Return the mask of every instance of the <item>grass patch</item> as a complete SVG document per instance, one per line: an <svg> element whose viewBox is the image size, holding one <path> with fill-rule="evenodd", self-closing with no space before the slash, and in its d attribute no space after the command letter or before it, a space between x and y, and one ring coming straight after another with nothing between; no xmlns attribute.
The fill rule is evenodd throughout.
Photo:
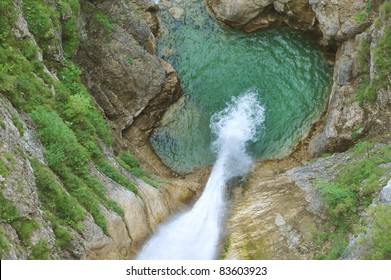
<svg viewBox="0 0 391 280"><path fill-rule="evenodd" d="M369 259L384 260L384 259L391 260L391 238L390 240L391 232L391 207L387 206L376 206L373 210L371 214L372 218L374 219L372 225L371 223L372 229L370 233L370 239L372 239L373 246L369 254Z"/></svg>
<svg viewBox="0 0 391 280"><path fill-rule="evenodd" d="M22 122L20 120L16 115L12 114L12 121L15 126L18 130L20 134L20 136L23 136L25 131L25 129Z"/></svg>
<svg viewBox="0 0 391 280"><path fill-rule="evenodd" d="M5 130L6 128L6 124L4 120L0 120L0 127Z"/></svg>
<svg viewBox="0 0 391 280"><path fill-rule="evenodd" d="M86 213L76 199L66 193L58 181L57 178L52 171L43 165L38 160L34 159L29 161L30 162L34 170L35 181L38 192L38 196L44 209L48 211L64 224L68 225L80 232L82 228L81 222L86 218Z"/></svg>
<svg viewBox="0 0 391 280"><path fill-rule="evenodd" d="M6 164L0 156L0 174L3 178L7 178L9 175L10 174L8 168Z"/></svg>
<svg viewBox="0 0 391 280"><path fill-rule="evenodd" d="M62 0L58 2L58 9L61 15L68 15L62 22L62 38L64 53L67 58L71 58L76 52L79 46L81 37L80 33L78 30L77 16L78 16L80 9L80 5L78 0Z"/></svg>
<svg viewBox="0 0 391 280"><path fill-rule="evenodd" d="M108 16L101 11L96 11L94 17L93 17L96 22L97 23L103 28L106 34L112 34L115 22L116 21L112 18Z"/></svg>
<svg viewBox="0 0 391 280"><path fill-rule="evenodd" d="M96 167L97 165L98 170L114 181L123 186L132 192L138 195L138 191L135 185L132 183L123 175L115 168L104 160L103 159L99 159L95 161Z"/></svg>
<svg viewBox="0 0 391 280"><path fill-rule="evenodd" d="M10 250L10 246L9 248L8 242L4 235L2 231L0 229L0 259L2 259L4 255L5 254L9 252Z"/></svg>
<svg viewBox="0 0 391 280"><path fill-rule="evenodd" d="M354 148L350 150L352 159L346 164L341 166L336 181L320 180L315 185L322 197L327 210L328 220L324 227L324 231L322 236L322 240L327 248L324 253L320 254L317 258L334 259L340 258L348 243L348 236L356 231L360 227L361 219L360 213L370 205L380 190L379 180L386 174L387 170L379 167L382 164L391 162L391 145L386 145L374 149L372 143L363 142L358 144Z"/></svg>
<svg viewBox="0 0 391 280"><path fill-rule="evenodd" d="M33 246L32 250L29 256L28 257L29 260L49 260L50 258L49 251L49 247L46 240L41 239L35 246Z"/></svg>
<svg viewBox="0 0 391 280"><path fill-rule="evenodd" d="M371 1L367 2L369 3L366 3L365 7L363 10L356 13L352 16L352 20L357 24L360 25L368 21L369 20L373 9L373 5Z"/></svg>
<svg viewBox="0 0 391 280"><path fill-rule="evenodd" d="M117 159L119 164L126 170L132 174L136 177L141 179L148 184L154 187L158 187L159 183L155 180L150 177L140 166L140 164L129 151L127 151L118 156Z"/></svg>

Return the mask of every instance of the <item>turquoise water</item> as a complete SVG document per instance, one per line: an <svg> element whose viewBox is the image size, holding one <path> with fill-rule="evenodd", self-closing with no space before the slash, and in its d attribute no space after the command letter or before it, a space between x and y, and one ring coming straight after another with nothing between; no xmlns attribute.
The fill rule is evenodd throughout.
<svg viewBox="0 0 391 280"><path fill-rule="evenodd" d="M248 147L254 158L277 158L285 156L297 141L304 137L323 110L327 99L328 89L331 83L332 69L325 61L316 47L297 31L291 30L271 30L257 33L247 34L226 29L218 25L208 14L203 5L203 1L189 0L180 2L185 14L178 20L173 18L164 6L159 13L162 20L161 35L158 42L158 54L173 65L179 76L186 95L184 100L166 115L162 126L154 131L150 139L151 144L166 165L179 173L187 173L211 164L215 157L211 144L214 138L209 127L210 120L213 114L223 109L233 96L240 96L250 91L256 92L259 100L266 109L264 125L258 134L257 140Z"/></svg>

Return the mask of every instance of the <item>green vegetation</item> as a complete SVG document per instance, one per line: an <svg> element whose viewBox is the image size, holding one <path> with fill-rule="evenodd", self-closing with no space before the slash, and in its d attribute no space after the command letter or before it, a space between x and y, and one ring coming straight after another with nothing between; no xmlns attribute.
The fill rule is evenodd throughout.
<svg viewBox="0 0 391 280"><path fill-rule="evenodd" d="M0 175L5 178L9 176L9 172L8 168L6 164L0 156Z"/></svg>
<svg viewBox="0 0 391 280"><path fill-rule="evenodd" d="M111 34L113 31L114 26L115 22L114 20L105 14L101 11L96 11L95 13L94 20L103 28L106 33L107 34Z"/></svg>
<svg viewBox="0 0 391 280"><path fill-rule="evenodd" d="M50 258L49 253L49 248L46 240L41 240L34 246L33 246L32 250L28 258L30 260L47 260Z"/></svg>
<svg viewBox="0 0 391 280"><path fill-rule="evenodd" d="M138 191L134 184L132 183L114 167L105 161L103 160L98 160L97 159L96 164L100 172L101 172L114 181L121 185L125 187L136 194L138 193Z"/></svg>
<svg viewBox="0 0 391 280"><path fill-rule="evenodd" d="M339 167L340 170L335 181L319 180L316 185L320 192L327 209L327 213L329 218L324 227L324 231L318 234L318 245L326 243L322 253L318 255L318 258L336 259L340 257L346 248L348 241L348 235L358 231L361 225L361 219L360 212L368 207L380 190L379 180L386 174L387 169L379 167L382 164L391 162L391 145L385 145L375 148L373 143L362 142L358 144L350 151L351 155L350 161L346 164Z"/></svg>
<svg viewBox="0 0 391 280"><path fill-rule="evenodd" d="M0 259L2 259L4 254L8 252L9 252L10 248L6 239L2 231L0 229Z"/></svg>
<svg viewBox="0 0 391 280"><path fill-rule="evenodd" d="M33 232L37 229L38 229L38 223L34 220L30 220L21 218L16 220L11 223L12 226L16 231L20 239L25 246L30 245L31 245L31 241L30 239Z"/></svg>
<svg viewBox="0 0 391 280"><path fill-rule="evenodd" d="M363 10L356 13L352 16L353 21L359 25L364 23L368 21L371 15L373 8L373 6L372 1L369 1L365 6L365 7Z"/></svg>
<svg viewBox="0 0 391 280"><path fill-rule="evenodd" d="M0 126L2 129L6 129L6 124L4 120L0 120Z"/></svg>
<svg viewBox="0 0 391 280"><path fill-rule="evenodd" d="M47 168L37 160L29 160L34 170L34 174L39 198L42 204L43 210L50 212L52 217L48 220L55 221L60 221L64 225L69 225L79 232L82 228L80 222L84 220L86 216L86 214L83 209L74 197L68 195L64 190L51 170Z"/></svg>
<svg viewBox="0 0 391 280"><path fill-rule="evenodd" d="M156 187L158 187L158 182L150 177L140 166L140 163L135 159L131 153L127 151L118 156L117 159L120 165L126 170L138 178L142 179L144 181L150 185Z"/></svg>
<svg viewBox="0 0 391 280"><path fill-rule="evenodd" d="M99 145L101 139L106 145L111 146L112 140L108 126L80 79L82 71L69 60L75 53L80 41L80 34L77 28L77 18L80 8L79 1L75 0L46 1L42 0L23 1L23 11L31 31L38 43L39 47L27 38L16 38L12 32L16 16L12 0L0 0L1 41L0 52L0 90L11 102L17 110L28 113L37 127L37 134L45 149L45 157L50 170L35 160L31 160L34 170L39 192L39 198L43 205L45 218L51 222L56 236L56 244L61 247L68 243L72 234L67 228L69 226L80 232L82 228L81 222L86 216L83 208L90 212L97 224L108 234L106 221L99 209L101 205L123 216L122 210L116 203L108 199L103 184L92 178L87 167L92 161L107 175L120 184L137 193L136 187L105 160ZM112 30L114 21L98 11L95 18L107 32ZM45 72L43 62L37 60L37 54L40 49L43 51L45 64L58 73L59 81ZM63 45L65 60L54 59L53 50L57 50L61 41ZM24 131L23 125L16 116L12 116L13 122L22 135ZM7 166L1 162L0 170L4 175L8 174ZM29 227L19 226L24 230Z"/></svg>
<svg viewBox="0 0 391 280"><path fill-rule="evenodd" d="M375 69L375 72L372 80L369 79L370 49L368 42L362 41L360 46L360 50L356 53L363 76L363 81L356 95L356 100L362 104L365 102L375 103L377 98L377 93L381 90L386 90L389 84L389 80L391 65L391 27L387 26L384 31L384 34L372 50ZM390 1L386 1L379 8L380 13L379 18L376 19L375 24L377 29L381 28L382 23L390 21L391 11L391 5ZM372 6L368 6L365 11L372 10Z"/></svg>
<svg viewBox="0 0 391 280"><path fill-rule="evenodd" d="M391 259L391 238L390 240L391 232L391 207L381 206L377 206L372 210L371 217L373 218L373 222L371 225L372 229L369 234L369 238L370 238L373 245L369 254L369 259Z"/></svg>
<svg viewBox="0 0 391 280"><path fill-rule="evenodd" d="M80 5L78 0L69 0L65 1L61 0L57 2L61 15L71 15L64 18L62 32L62 39L65 56L70 59L76 52L78 48L80 41L81 36L77 28L77 16L80 10Z"/></svg>
<svg viewBox="0 0 391 280"><path fill-rule="evenodd" d="M38 224L35 220L31 220L20 217L18 210L12 205L12 202L7 199L0 193L0 217L2 221L11 225L15 230L20 240L22 241L23 245L27 246L31 244L30 238L33 232L38 228Z"/></svg>
<svg viewBox="0 0 391 280"><path fill-rule="evenodd" d="M55 46L59 39L58 37L60 25L58 14L58 12L54 9L52 5L48 5L42 0L31 0L27 1L23 1L23 11L30 30L35 37L38 43L43 50L45 55L47 53L49 46Z"/></svg>
<svg viewBox="0 0 391 280"><path fill-rule="evenodd" d="M360 129L361 129L361 126L362 125L358 124L354 126L351 136L353 140L354 139L358 138Z"/></svg>

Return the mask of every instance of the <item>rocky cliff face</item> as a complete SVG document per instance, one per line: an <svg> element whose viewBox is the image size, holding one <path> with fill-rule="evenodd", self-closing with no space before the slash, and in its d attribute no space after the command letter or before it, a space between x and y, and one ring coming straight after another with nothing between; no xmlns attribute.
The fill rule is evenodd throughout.
<svg viewBox="0 0 391 280"><path fill-rule="evenodd" d="M164 178L164 182L146 176L126 151L131 149L151 172L169 177L171 173L150 149L147 140L152 129L158 126L162 113L182 95L179 79L171 66L155 56L159 25L156 17L157 5L148 0L86 0L42 1L2 0L0 7L0 258L5 259L112 259L131 258L157 226L197 193L205 180L207 170L181 179ZM312 133L293 154L296 159L279 162L258 163L250 175L247 188L232 190L232 215L227 222L226 246L223 251L225 258L264 258L305 259L319 257L317 253L329 250L336 241L332 236L321 235L325 221L346 211L353 218L359 217L364 230L360 234L353 229L340 234L352 236L348 249L331 256L349 258L383 258L388 256L387 241L381 238L389 233L389 196L390 152L389 145L361 146L352 151L313 161L301 166L300 160L327 152L343 151L363 137L385 141L390 139L390 72L389 45L391 8L388 0L379 10L379 1L363 1L245 0L241 1L207 0L207 4L218 20L231 27L252 31L262 28L287 26L304 30L329 53L336 50L333 86L327 111ZM337 204L326 204L324 196L337 189ZM110 141L109 132L100 114L107 118L114 134L114 145ZM172 13L180 18L181 12L172 7ZM352 175L353 180L346 180L346 174ZM339 232L335 227L328 231Z"/></svg>
<svg viewBox="0 0 391 280"><path fill-rule="evenodd" d="M15 1L1 1L1 44L0 57L2 65L0 95L0 198L1 202L0 223L0 258L6 259L124 259L132 257L147 237L155 230L157 225L176 211L196 193L200 186L195 180L188 181L166 179L164 183L146 179L150 184L134 176L146 178L131 157L120 159L129 141L121 136L133 124L138 123L132 136L138 133L137 140L144 144L150 130L158 124L162 114L182 93L176 73L170 65L155 56L155 37L158 27L155 4L150 1L43 1ZM112 121L117 155L113 152L105 125L100 121L99 111ZM72 56L83 70L82 78L89 92L95 99L91 102L79 78L81 71L71 61ZM76 168L81 161L85 163Z"/></svg>

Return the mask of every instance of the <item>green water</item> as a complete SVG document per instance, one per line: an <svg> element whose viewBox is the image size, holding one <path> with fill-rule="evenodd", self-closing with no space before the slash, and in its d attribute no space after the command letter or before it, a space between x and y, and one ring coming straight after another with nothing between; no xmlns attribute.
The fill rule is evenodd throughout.
<svg viewBox="0 0 391 280"><path fill-rule="evenodd" d="M186 173L211 164L215 157L210 147L213 139L209 125L211 116L224 108L233 96L238 96L248 91L255 91L266 110L266 120L257 141L248 147L255 158L277 158L286 155L297 141L307 134L311 126L319 117L324 108L327 98L328 89L331 83L332 69L324 60L317 48L298 32L293 30L272 30L255 34L246 34L226 29L218 25L208 14L202 1L198 0L176 1L185 11L181 19L175 20L164 6L159 13L162 21L161 33L158 43L158 54L173 65L179 76L186 95L182 101L166 115L162 126L154 131L150 139L151 144L164 163L179 173Z"/></svg>

